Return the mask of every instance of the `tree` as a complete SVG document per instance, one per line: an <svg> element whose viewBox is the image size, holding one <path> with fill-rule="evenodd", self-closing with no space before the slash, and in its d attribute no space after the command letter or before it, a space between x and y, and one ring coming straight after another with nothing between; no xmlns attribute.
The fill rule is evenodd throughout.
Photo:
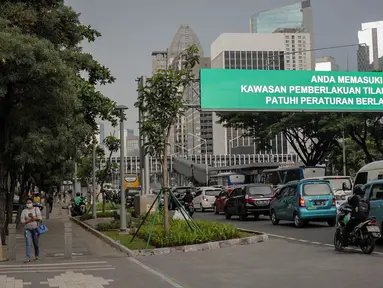
<svg viewBox="0 0 383 288"><path fill-rule="evenodd" d="M109 179L113 172L114 167L112 162L111 161L112 154L116 152L120 149L120 140L117 138L111 135L106 137L103 142L109 151L108 159L106 161L105 167L102 169L97 171L97 175L98 181L100 184L100 190L102 194L103 200L102 211L105 212L105 195L104 186L105 182ZM120 190L124 189L122 186Z"/></svg>
<svg viewBox="0 0 383 288"><path fill-rule="evenodd" d="M170 132L178 117L184 113L184 107L185 103L183 96L185 88L192 84L194 77L193 68L199 61L198 48L193 45L184 50L180 58L181 59L179 67L158 70L148 79L143 87L138 88L139 96L135 105L143 115L140 125L140 133L148 140L144 145L146 153L159 158L162 163L164 195L165 202L164 207L164 228L167 233L169 228L167 207L168 209L168 203L167 190L169 187L169 175L167 166L167 162Z"/></svg>
<svg viewBox="0 0 383 288"><path fill-rule="evenodd" d="M347 175L354 176L360 168L369 163L366 159L366 156L363 150L356 142L349 138L345 138L346 158L346 170ZM338 146L333 149L328 156L328 163L327 163L332 175L343 175L343 142L340 142ZM371 144L367 147L373 152L373 148Z"/></svg>
<svg viewBox="0 0 383 288"><path fill-rule="evenodd" d="M100 36L99 32L80 23L78 14L60 0L32 1L28 0L12 1L1 1L0 10L0 90L0 170L0 227L3 244L5 240L4 206L9 174L15 179L19 178L25 183L34 178L42 185L58 182L63 176L71 158L77 161L81 147L90 143L92 134L97 130L96 117L115 123L117 114L114 102L97 91L96 86L111 83L115 80L108 69L100 64L89 54L83 52L80 45L82 41L93 41ZM41 137L47 139L44 145L36 145ZM59 138L62 133L70 138ZM37 147L37 151L31 151L30 147ZM8 204L13 200L8 196ZM29 147L25 143L31 143Z"/></svg>
<svg viewBox="0 0 383 288"><path fill-rule="evenodd" d="M288 141L305 165L314 166L323 161L329 152L338 145L338 140L340 136L340 129L337 123L337 114L311 113L300 113L261 112L249 113L240 112L242 113L219 113L221 123L228 127L232 127L246 130L244 136L252 137L256 139L260 149L270 149L270 141L277 133L283 133Z"/></svg>

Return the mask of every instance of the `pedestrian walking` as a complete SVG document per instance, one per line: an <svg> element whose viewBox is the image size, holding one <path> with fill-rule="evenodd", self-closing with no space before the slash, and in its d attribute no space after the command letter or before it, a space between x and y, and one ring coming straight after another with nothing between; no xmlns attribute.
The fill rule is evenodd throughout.
<svg viewBox="0 0 383 288"><path fill-rule="evenodd" d="M31 258L32 244L33 244L35 255L35 259L38 260L39 256L39 234L37 230L38 222L42 220L40 209L33 206L33 198L28 198L26 202L26 208L22 211L21 216L21 221L24 225L24 233L26 244L26 258L25 263L29 263Z"/></svg>

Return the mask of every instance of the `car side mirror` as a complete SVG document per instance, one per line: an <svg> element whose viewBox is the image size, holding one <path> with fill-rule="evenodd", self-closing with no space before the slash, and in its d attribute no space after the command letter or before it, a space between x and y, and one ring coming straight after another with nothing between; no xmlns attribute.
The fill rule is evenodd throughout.
<svg viewBox="0 0 383 288"><path fill-rule="evenodd" d="M342 184L342 189L343 191L348 190L347 184L344 182Z"/></svg>

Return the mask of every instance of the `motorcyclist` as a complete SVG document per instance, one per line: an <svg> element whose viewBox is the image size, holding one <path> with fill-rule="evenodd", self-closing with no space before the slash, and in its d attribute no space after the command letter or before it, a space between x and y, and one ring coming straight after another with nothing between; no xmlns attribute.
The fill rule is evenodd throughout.
<svg viewBox="0 0 383 288"><path fill-rule="evenodd" d="M75 199L74 197L74 202L75 206L80 206L80 205L84 200L82 196L81 197L81 193L77 192L76 195Z"/></svg>
<svg viewBox="0 0 383 288"><path fill-rule="evenodd" d="M368 216L368 213L370 209L369 203L361 199L359 195L363 195L362 191L363 192L361 187L358 187L354 192L353 196L348 199L347 202L348 205L350 210L351 216L349 220L346 224L343 233L343 241L342 246L345 246L344 247L348 245L348 239L354 228L361 223L361 222L366 220ZM361 211L365 206L367 211ZM364 203L361 205L362 201Z"/></svg>
<svg viewBox="0 0 383 288"><path fill-rule="evenodd" d="M187 190L183 199L183 201L187 204L191 203L193 201L193 197L190 190Z"/></svg>

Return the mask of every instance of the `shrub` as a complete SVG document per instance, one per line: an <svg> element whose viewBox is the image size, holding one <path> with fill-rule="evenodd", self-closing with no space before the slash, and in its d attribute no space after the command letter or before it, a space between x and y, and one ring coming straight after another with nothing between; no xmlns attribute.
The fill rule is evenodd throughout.
<svg viewBox="0 0 383 288"><path fill-rule="evenodd" d="M100 218L113 218L114 216L114 211L110 211L106 212L103 212L105 213L99 212L97 212L97 217ZM89 214L85 214L79 217L80 221L84 221L92 219L92 215L91 213Z"/></svg>
<svg viewBox="0 0 383 288"><path fill-rule="evenodd" d="M111 222L105 222L97 224L97 230L101 231L105 231L109 230L118 229L120 228L120 222L118 221L113 221Z"/></svg>
<svg viewBox="0 0 383 288"><path fill-rule="evenodd" d="M201 231L200 233L197 229L191 230L186 221L182 220L171 220L169 233L165 236L163 225L159 224L155 226L151 238L150 243L158 248L163 247L169 247L186 245L203 243L238 238L243 236L240 231L239 232L233 224L223 224L215 222L210 222L203 220L199 220L195 221ZM148 239L151 230L152 222L150 221L146 221L139 231L138 236L143 239ZM191 225L194 225L190 222Z"/></svg>

